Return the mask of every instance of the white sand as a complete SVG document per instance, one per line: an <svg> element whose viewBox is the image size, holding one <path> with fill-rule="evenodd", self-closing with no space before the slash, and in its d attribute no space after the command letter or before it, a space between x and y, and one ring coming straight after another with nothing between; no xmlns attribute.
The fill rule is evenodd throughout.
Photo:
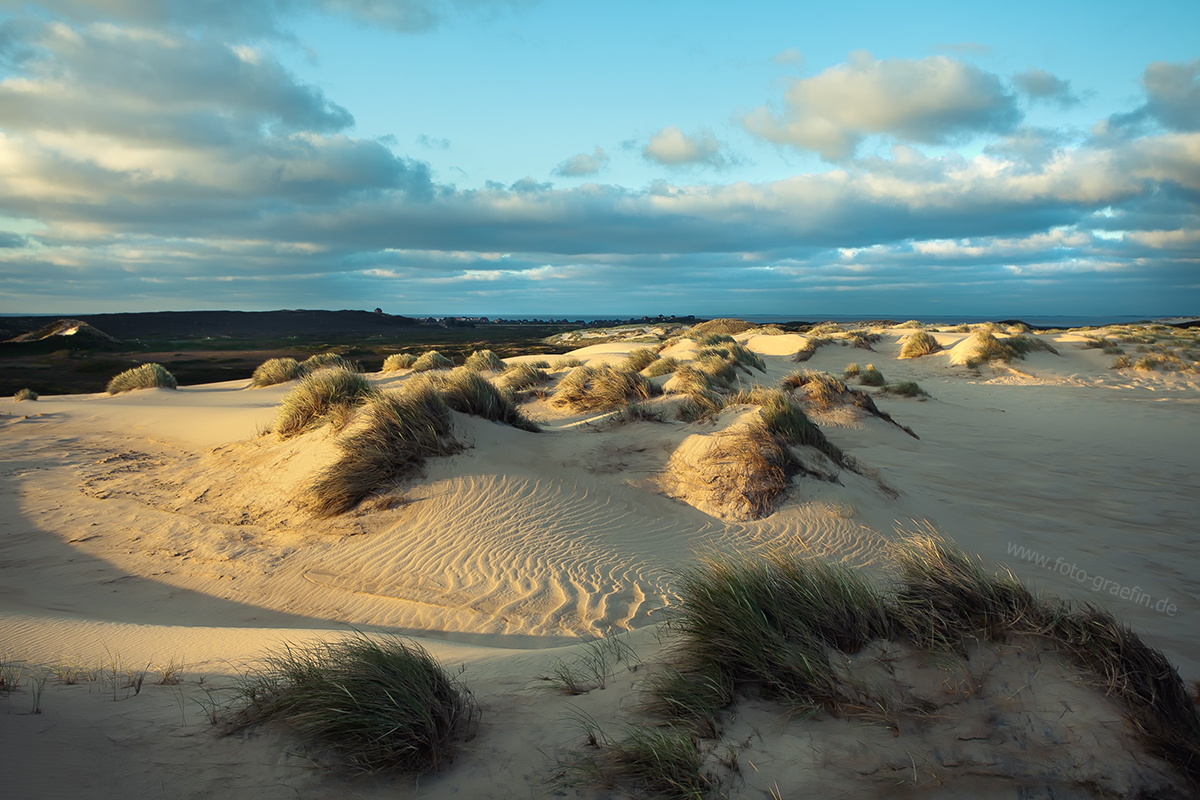
<svg viewBox="0 0 1200 800"><path fill-rule="evenodd" d="M1200 381L1195 373L1109 370L1112 357L1081 347L1077 334L1046 335L1059 351L973 372L952 363L963 333L935 333L946 350L923 358L897 360L907 330L895 329L871 352L828 344L802 366L788 362L802 336L739 336L767 362L767 374L745 378L769 385L799 366L840 374L847 362L872 363L891 381L917 380L933 400L875 397L880 407L917 432L919 441L880 420L847 415L820 418L828 436L899 493L893 499L870 480L845 471L839 484L796 478L785 502L764 520L739 520L664 495L662 479L672 461L697 451L740 414L727 411L718 423L605 425L538 401L529 407L549 430L535 435L456 414L456 434L470 448L430 463L403 507L314 521L290 503L295 490L332 455L332 440L323 429L287 442L257 436L290 386L248 390L245 381L107 396L44 397L36 402L0 403L4 458L0 513L0 656L41 665L152 667L141 693L104 684L46 685L40 714L33 715L30 683L0 698L5 797L542 797L566 750L584 743L571 709L581 709L618 734L637 701L639 672L620 672L607 688L569 699L536 680L584 638L625 632L647 661L661 650L654 624L675 601L675 573L706 550L739 550L784 543L864 567L878 567L895 529L931 525L990 566L1006 566L1037 588L1106 606L1169 656L1188 680L1200 679L1200 550L1199 521ZM353 779L314 767L280 729L221 739L205 721L205 706L225 695L239 669L271 645L327 638L352 627L415 634L447 664L461 665L485 712L479 732L451 767L436 777ZM1011 714L1028 731L1011 740L1046 752L1054 772L1129 787L1148 774L1113 756L1125 739L1119 710L1080 688L1069 668L1055 663L1019 709L1004 700L1003 681L977 697L980 706L954 706L955 723L901 735L861 720L788 722L769 706L748 708L727 735L752 740L744 756L755 763L726 789L737 797L766 797L771 788L816 795L1020 796L1019 782L979 778L1002 773L1042 781L984 731L973 739L954 738L991 714ZM1041 742L1036 720L1053 717L1065 702L1084 716L1070 718L1090 732L1075 745ZM573 354L588 363L612 363L644 342L588 346ZM150 685L159 666L173 660L186 665L181 686ZM920 757L966 747L957 761L921 764ZM1046 556L1049 570L1022 558L1018 547ZM955 767L988 754L996 756L988 768ZM400 385L405 376L372 375L381 385ZM695 349L685 342L669 351L682 358ZM1024 667L1014 663L1004 680L1017 681ZM571 788L580 797L610 795Z"/></svg>

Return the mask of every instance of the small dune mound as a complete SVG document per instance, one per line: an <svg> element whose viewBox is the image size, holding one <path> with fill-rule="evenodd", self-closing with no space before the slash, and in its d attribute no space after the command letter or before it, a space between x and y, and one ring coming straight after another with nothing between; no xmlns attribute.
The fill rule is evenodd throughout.
<svg viewBox="0 0 1200 800"><path fill-rule="evenodd" d="M467 735L478 714L472 695L416 642L396 637L358 634L309 647L289 646L266 657L263 666L246 674L240 688L240 708L229 720L235 730L273 721L283 722L309 746L331 750L345 766L360 772L392 771L418 774L437 770L452 758L457 740Z"/></svg>
<svg viewBox="0 0 1200 800"><path fill-rule="evenodd" d="M755 328L755 325L747 321L734 318L718 318L694 325L689 331L689 335L721 334L736 335Z"/></svg>
<svg viewBox="0 0 1200 800"><path fill-rule="evenodd" d="M862 391L848 388L843 381L825 373L812 370L795 371L782 380L782 387L788 391L803 389L804 399L815 411L826 412L839 407L851 407L859 409L865 413L879 418L899 428L914 438L920 439L911 429L897 422L887 413L878 408L871 396Z"/></svg>
<svg viewBox="0 0 1200 800"><path fill-rule="evenodd" d="M100 343L115 343L119 340L80 320L70 319L60 319L35 331L14 337L7 341L20 343L40 341L54 337L74 337L79 341L90 341Z"/></svg>
<svg viewBox="0 0 1200 800"><path fill-rule="evenodd" d="M904 359L916 358L934 353L941 350L941 345L934 336L923 330L918 330L906 338L900 352L899 358Z"/></svg>
<svg viewBox="0 0 1200 800"><path fill-rule="evenodd" d="M106 390L108 394L112 395L133 390L149 388L162 388L177 389L177 382L174 376L162 365L155 363L151 363L127 370L113 377L109 382Z"/></svg>
<svg viewBox="0 0 1200 800"><path fill-rule="evenodd" d="M981 327L950 350L950 364L970 367L971 369L994 360L1009 363L1016 359L1023 359L1026 353L1039 351L1057 354L1053 346L1035 336L1019 334L1000 339L995 336L992 329Z"/></svg>

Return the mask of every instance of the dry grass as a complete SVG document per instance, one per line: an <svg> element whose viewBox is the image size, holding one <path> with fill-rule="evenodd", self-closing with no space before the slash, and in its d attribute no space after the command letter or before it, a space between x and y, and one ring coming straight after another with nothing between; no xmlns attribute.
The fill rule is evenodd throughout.
<svg viewBox="0 0 1200 800"><path fill-rule="evenodd" d="M642 374L646 377L650 378L673 373L679 368L680 362L675 358L671 356L665 356L655 360L642 370Z"/></svg>
<svg viewBox="0 0 1200 800"><path fill-rule="evenodd" d="M553 371L557 371L581 366L584 363L576 357L569 356L567 357L561 358L552 363L551 368Z"/></svg>
<svg viewBox="0 0 1200 800"><path fill-rule="evenodd" d="M896 426L914 438L920 438L911 429L897 422L887 413L879 409L870 395L862 391L849 389L843 381L825 373L812 370L804 370L791 373L783 378L781 386L788 392L803 389L805 402L818 412L825 412L837 407L852 406Z"/></svg>
<svg viewBox="0 0 1200 800"><path fill-rule="evenodd" d="M355 372L361 372L361 366L356 362L350 361L344 358L339 354L334 352L328 352L314 355L299 364L304 373L311 373L321 369L330 368L340 368Z"/></svg>
<svg viewBox="0 0 1200 800"><path fill-rule="evenodd" d="M802 363L807 361L813 357L819 348L832 342L833 340L827 337L819 335L815 335L811 332L806 337L805 342L797 352L791 356L791 361L795 363Z"/></svg>
<svg viewBox="0 0 1200 800"><path fill-rule="evenodd" d="M382 372L393 372L405 369L411 369L416 361L416 356L406 353L397 353L386 356L382 366Z"/></svg>
<svg viewBox="0 0 1200 800"><path fill-rule="evenodd" d="M622 364L620 364L620 368L638 372L642 371L660 358L659 354L654 350L650 348L639 348L630 352Z"/></svg>
<svg viewBox="0 0 1200 800"><path fill-rule="evenodd" d="M29 388L23 388L14 393L13 399L17 402L24 401L34 401L38 400L38 393Z"/></svg>
<svg viewBox="0 0 1200 800"><path fill-rule="evenodd" d="M916 358L937 352L942 349L940 344L935 337L923 330L918 330L906 338L900 352L899 358L905 359Z"/></svg>
<svg viewBox="0 0 1200 800"><path fill-rule="evenodd" d="M462 367L445 376L430 377L450 408L459 412L510 425L519 429L537 433L539 428L520 411L511 393L500 389L477 373Z"/></svg>
<svg viewBox="0 0 1200 800"><path fill-rule="evenodd" d="M297 387L284 396L272 429L282 438L287 439L302 433L333 415L339 424L347 421L351 412L367 398L375 394L376 390L361 374L339 367L318 370L303 377Z"/></svg>
<svg viewBox="0 0 1200 800"><path fill-rule="evenodd" d="M162 388L177 389L177 382L174 376L160 364L154 363L149 363L125 371L115 376L109 381L106 391L111 395L133 390L149 388Z"/></svg>
<svg viewBox="0 0 1200 800"><path fill-rule="evenodd" d="M874 387L883 386L886 382L882 374L872 364L868 364L858 373L858 379L861 385Z"/></svg>
<svg viewBox="0 0 1200 800"><path fill-rule="evenodd" d="M894 395L913 398L924 399L929 397L928 393L914 381L903 381L899 382L885 384L881 389L882 394Z"/></svg>

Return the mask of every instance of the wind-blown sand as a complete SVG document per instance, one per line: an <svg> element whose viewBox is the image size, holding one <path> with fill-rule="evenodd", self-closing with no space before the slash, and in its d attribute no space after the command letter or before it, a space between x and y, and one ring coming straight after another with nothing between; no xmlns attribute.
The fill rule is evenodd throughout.
<svg viewBox="0 0 1200 800"><path fill-rule="evenodd" d="M907 329L890 329L871 352L831 343L802 365L789 362L804 340L796 334L738 336L768 367L741 379L770 386L799 367L841 374L847 362L872 363L891 381L915 380L933 397L926 401L875 394L876 403L920 438L878 419L845 412L814 416L830 439L866 467L867 476L841 470L836 484L797 476L775 512L757 521L732 518L672 485L672 463L704 448L750 407L726 409L715 423L613 423L606 414L567 414L543 398L524 407L546 430L538 435L455 413L455 434L468 448L427 464L424 478L404 488L407 504L316 520L295 506L292 496L334 452L327 428L289 440L261 435L291 384L251 390L246 382L3 403L4 478L0 501L0 658L47 666L151 668L140 693L99 680L67 685L48 679L35 716L31 682L0 698L0 737L6 798L538 797L557 791L580 797L611 796L608 790L548 784L585 740L576 719L583 712L616 734L632 717L640 680L663 649L656 625L677 601L675 576L701 553L788 546L879 572L896 529L930 525L991 567L1006 566L1035 588L1107 607L1170 657L1188 682L1199 679L1200 521L1200 377L1194 372L1108 369L1112 359L1074 333L1040 335L1057 350L970 370L956 363L968 332L935 332L943 351L917 359L897 359ZM1062 662L1030 660L1014 651L979 657L996 681L936 723L901 733L860 719L790 721L769 703L750 703L731 722L726 737L747 742L741 771L723 790L733 796L890 796L1087 797L1090 784L1118 793L1155 783L1159 762L1132 757L1120 711ZM280 728L218 737L205 713L268 647L325 639L351 629L399 631L419 638L473 690L483 709L482 723L453 764L435 776L351 778L315 765ZM578 655L581 639L624 634L647 666L620 670L603 689L568 698L537 678ZM613 363L644 342L586 346L572 355L588 363ZM152 684L169 661L184 665L179 685ZM410 376L386 373L369 376L380 387L400 387ZM696 350L690 341L664 351L683 360Z"/></svg>

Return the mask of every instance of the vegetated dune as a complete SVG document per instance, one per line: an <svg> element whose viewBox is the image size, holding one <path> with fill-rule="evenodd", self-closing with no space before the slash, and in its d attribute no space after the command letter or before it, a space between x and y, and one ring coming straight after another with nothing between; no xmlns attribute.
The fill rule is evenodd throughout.
<svg viewBox="0 0 1200 800"><path fill-rule="evenodd" d="M781 551L846 563L886 587L897 526L934 528L990 569L1006 567L1033 588L1106 608L1171 659L1189 684L1200 677L1200 653L1190 623L1200 611L1200 543L1194 542L1198 380L1192 333L1148 328L1026 334L1058 352L1027 346L1007 360L962 359L976 331L929 328L943 350L900 360L906 329L879 329L870 359L891 383L917 382L929 401L866 390L896 426L852 406L824 409L790 395L842 458L796 446L767 503L742 503L746 486L730 478L747 465L729 444L759 418L765 394L798 368L792 358L812 336L747 329L707 345L693 338L605 342L569 354L584 364L620 370L628 352L648 346L694 370L690 378L664 373L629 407L583 412L553 402L555 388L574 368L551 368L549 383L521 391L519 408L542 428L535 433L453 410L449 423L457 448L378 488L346 513L318 519L299 501L354 427L354 409L285 440L268 431L291 384L248 390L248 381L102 395L48 397L3 409L6 459L0 506L0 689L0 746L12 756L5 781L15 796L189 797L536 795L556 777L572 797L606 796L593 779L602 775L633 793L649 793L650 778L622 771L622 734L678 645L659 624L681 608L681 574L710 556L756 560ZM794 793L908 796L1189 796L1178 767L1149 756L1121 706L1091 688L1094 678L1033 637L933 655L879 643L844 667L874 686L888 663L894 704L797 720L767 694L740 697L736 715L685 741L701 761L701 789L744 798ZM362 779L313 768L285 727L266 725L226 738L209 722L235 710L237 678L270 647L328 641L351 629L415 635L474 692L484 716L454 761L418 782L387 774ZM802 368L838 376L864 357L849 327L823 330ZM420 376L393 372L366 376L377 391L401 393ZM761 359L763 370L736 360L736 343ZM590 724L602 730L600 749L587 747ZM718 405L697 415L697 391ZM587 640L625 642L603 653ZM1121 354L1143 367L1110 368Z"/></svg>

